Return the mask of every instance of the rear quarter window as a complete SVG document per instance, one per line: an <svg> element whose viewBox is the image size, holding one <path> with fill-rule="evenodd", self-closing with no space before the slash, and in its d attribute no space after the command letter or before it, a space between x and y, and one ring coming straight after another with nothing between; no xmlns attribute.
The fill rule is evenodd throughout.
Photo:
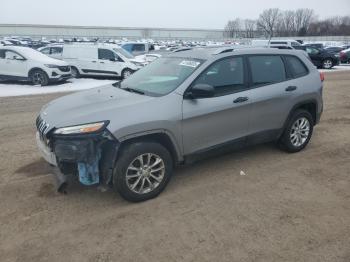
<svg viewBox="0 0 350 262"><path fill-rule="evenodd" d="M296 78L304 76L308 74L308 70L304 63L298 58L294 56L285 56L285 59L292 78Z"/></svg>

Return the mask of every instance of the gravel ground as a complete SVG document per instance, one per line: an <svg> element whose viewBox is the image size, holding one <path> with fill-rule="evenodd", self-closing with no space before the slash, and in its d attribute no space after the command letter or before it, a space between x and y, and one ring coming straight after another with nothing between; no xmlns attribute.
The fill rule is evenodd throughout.
<svg viewBox="0 0 350 262"><path fill-rule="evenodd" d="M100 192L94 188L83 187L77 183L71 186L67 195L56 194L49 166L40 158L34 140L34 122L38 111L42 105L63 94L6 98L0 98L0 247L1 261L210 261L265 261L350 262L350 72L326 73L325 92L325 110L320 124L315 129L311 143L305 150L297 154L288 154L280 151L272 144L261 145L195 163L189 166L177 168L175 175L165 191L156 199L143 203L133 204L125 201L112 191ZM241 170L245 172L245 176L240 175Z"/></svg>

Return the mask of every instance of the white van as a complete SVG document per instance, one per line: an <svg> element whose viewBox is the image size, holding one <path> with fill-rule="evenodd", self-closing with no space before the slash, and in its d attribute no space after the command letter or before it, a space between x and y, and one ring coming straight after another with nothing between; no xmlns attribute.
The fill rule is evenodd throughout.
<svg viewBox="0 0 350 262"><path fill-rule="evenodd" d="M251 44L252 46L261 47L268 47L283 46L290 47L293 49L297 47L300 47L301 45L298 41L287 39L274 39L270 40L252 40Z"/></svg>
<svg viewBox="0 0 350 262"><path fill-rule="evenodd" d="M102 44L68 44L63 46L62 59L68 63L71 67L73 77L78 77L82 75L107 76L116 76L126 78L134 72L144 66L141 62L135 61L133 56L129 53L116 45Z"/></svg>

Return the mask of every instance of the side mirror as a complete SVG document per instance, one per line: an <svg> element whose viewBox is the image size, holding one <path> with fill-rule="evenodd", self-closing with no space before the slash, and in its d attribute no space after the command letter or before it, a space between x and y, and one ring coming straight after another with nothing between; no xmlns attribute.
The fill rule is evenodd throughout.
<svg viewBox="0 0 350 262"><path fill-rule="evenodd" d="M110 61L115 62L117 60L115 58L111 58Z"/></svg>
<svg viewBox="0 0 350 262"><path fill-rule="evenodd" d="M215 90L213 86L206 84L197 84L193 86L187 94L186 97L193 99L200 98L209 98L214 96L215 94Z"/></svg>

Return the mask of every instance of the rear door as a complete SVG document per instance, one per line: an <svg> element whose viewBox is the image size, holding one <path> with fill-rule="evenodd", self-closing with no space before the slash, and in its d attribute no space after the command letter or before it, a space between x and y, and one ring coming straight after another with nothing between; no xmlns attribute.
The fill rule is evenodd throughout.
<svg viewBox="0 0 350 262"><path fill-rule="evenodd" d="M191 86L198 84L208 84L214 87L215 91L215 96L206 98L196 99L184 99L183 104L183 120L182 124L183 132L183 144L185 154L189 154L203 150L235 140L239 144L243 144L245 141L244 137L248 134L248 129L250 106L250 92L247 87L247 81L246 68L243 57L228 57L215 62L210 66L193 82Z"/></svg>
<svg viewBox="0 0 350 262"><path fill-rule="evenodd" d="M63 49L63 59L72 66L74 66L78 68L82 73L87 74L98 74L99 72L98 54L96 53L98 52L96 47L84 46L74 46L66 45Z"/></svg>
<svg viewBox="0 0 350 262"><path fill-rule="evenodd" d="M250 135L257 135L255 139L270 140L282 128L292 106L293 102L293 97L298 88L297 84L290 78L285 67L283 57L276 55L267 55L251 55L247 57L251 77L250 78L250 84L252 92L250 96L252 103L252 108L250 116L249 131Z"/></svg>

